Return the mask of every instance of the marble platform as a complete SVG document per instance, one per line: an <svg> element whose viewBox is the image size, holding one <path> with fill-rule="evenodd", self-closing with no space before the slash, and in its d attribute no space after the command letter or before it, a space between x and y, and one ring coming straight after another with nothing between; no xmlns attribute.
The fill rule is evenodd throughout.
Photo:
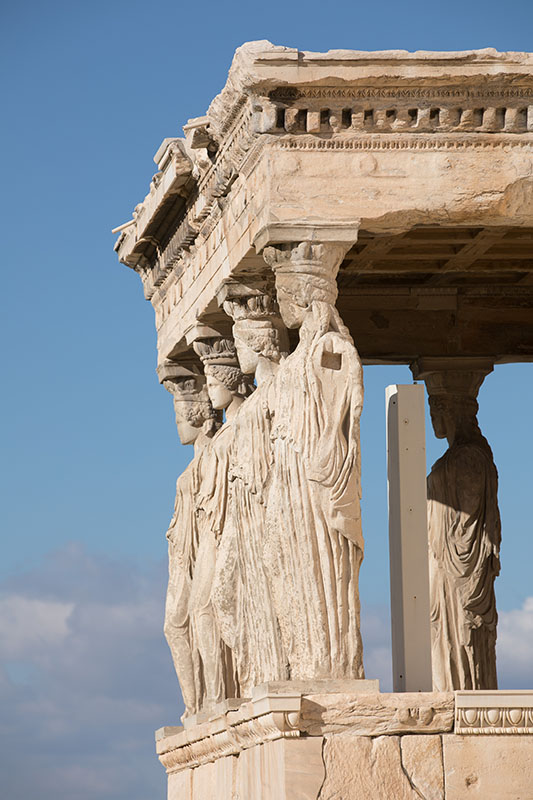
<svg viewBox="0 0 533 800"><path fill-rule="evenodd" d="M466 800L533 800L533 691L460 691L453 693L380 693L377 681L324 681L312 686L301 683L265 684L254 689L251 700L227 700L199 719L187 720L186 726L160 728L156 735L157 754L168 774L168 800L367 800Z"/></svg>

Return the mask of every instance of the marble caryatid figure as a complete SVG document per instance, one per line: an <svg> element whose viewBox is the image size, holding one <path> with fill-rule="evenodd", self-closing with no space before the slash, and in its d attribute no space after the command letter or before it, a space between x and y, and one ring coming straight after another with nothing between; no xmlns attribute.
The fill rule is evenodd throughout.
<svg viewBox="0 0 533 800"><path fill-rule="evenodd" d="M255 376L257 389L239 410L232 423L233 433L229 472L231 486L229 524L225 530L217 570L217 602L223 635L234 652L242 695L249 696L253 687L268 681L287 680L287 663L282 646L278 621L264 562L266 519L266 495L272 468L271 425L272 418L269 409L269 395L278 366L289 350L288 335L272 295L266 291L257 291L250 295L250 290L238 284L229 287L230 297L223 303L224 310L234 319L233 334L241 368L246 375Z"/></svg>
<svg viewBox="0 0 533 800"><path fill-rule="evenodd" d="M207 393L205 377L193 369L170 363L163 370L163 385L173 395L178 433L182 444L194 444L194 457L177 481L174 513L167 533L169 557L169 580L166 601L164 630L181 687L185 706L185 717L198 712L204 691L200 678L201 672L194 650L189 607L199 541L195 502L201 484L202 458L206 448L220 423L219 416L213 409Z"/></svg>
<svg viewBox="0 0 533 800"><path fill-rule="evenodd" d="M232 439L231 421L245 398L253 390L253 382L240 371L233 340L215 337L196 341L193 346L203 362L208 395L214 408L225 411L226 422L211 440L209 448L204 455L202 466L202 478L196 499L198 534L199 544L192 584L190 603L190 615L193 634L193 647L197 650L205 691L201 706L211 706L225 698L240 696L231 651L222 640L213 602L213 585L218 550L227 518L229 455Z"/></svg>
<svg viewBox="0 0 533 800"><path fill-rule="evenodd" d="M451 370L434 371L423 375L427 386L432 421L436 437L448 439L449 449L434 465L428 477L428 516L429 538L433 684L435 691L449 691L457 689L497 689L496 658L495 652L497 617L494 582L500 568L499 553L501 526L497 499L498 477L490 446L480 431L477 420L477 392L488 370Z"/></svg>
<svg viewBox="0 0 533 800"><path fill-rule="evenodd" d="M270 393L272 424L272 467L267 500L267 528L263 559L270 582L290 678L363 678L363 668L359 618L358 572L364 554L360 514L360 463L359 422L363 400L362 364L352 340L335 307L337 294L336 275L346 249L339 245L302 243L265 248L264 259L274 269L278 303L284 323L290 328L299 328L299 345L279 366Z"/></svg>

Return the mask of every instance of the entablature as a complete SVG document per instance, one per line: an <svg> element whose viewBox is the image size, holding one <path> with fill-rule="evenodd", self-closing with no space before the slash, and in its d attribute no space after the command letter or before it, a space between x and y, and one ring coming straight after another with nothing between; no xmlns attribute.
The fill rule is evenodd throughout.
<svg viewBox="0 0 533 800"><path fill-rule="evenodd" d="M508 308L528 304L533 272L533 55L526 53L499 53L492 49L452 53L335 51L310 53L256 41L238 48L225 86L204 115L184 125L185 138L165 139L154 158L159 168L146 197L122 231L115 247L121 260L139 272L155 310L161 361L184 348L185 331L197 321L221 322L215 296L224 282L253 270L267 270L259 254L269 243L313 240L346 242L350 247L339 274L340 305L349 318L349 296L383 298L382 310L370 304L368 313L380 315L399 287L406 287L418 317L428 303L443 312L452 289L460 307L466 308L476 287L489 286ZM506 336L497 352L505 360L513 343ZM420 289L432 290L431 299L420 300ZM363 359L381 359L382 352L363 354ZM508 286L522 293L509 301ZM411 348L403 347L397 358L406 359ZM528 334L525 354L531 358ZM385 345L383 358L393 358ZM453 314L445 325L455 325Z"/></svg>

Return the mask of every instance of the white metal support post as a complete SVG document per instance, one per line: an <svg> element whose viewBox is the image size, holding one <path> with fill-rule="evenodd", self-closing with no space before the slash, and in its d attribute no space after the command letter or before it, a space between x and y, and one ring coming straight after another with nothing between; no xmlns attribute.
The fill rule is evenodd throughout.
<svg viewBox="0 0 533 800"><path fill-rule="evenodd" d="M424 398L424 387L420 385L391 385L386 388L389 531L393 672L393 692L432 691L429 586Z"/></svg>

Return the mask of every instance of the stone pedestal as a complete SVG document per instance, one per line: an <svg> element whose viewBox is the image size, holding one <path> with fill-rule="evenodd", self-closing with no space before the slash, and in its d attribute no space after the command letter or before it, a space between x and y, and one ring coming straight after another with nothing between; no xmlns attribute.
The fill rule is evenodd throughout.
<svg viewBox="0 0 533 800"><path fill-rule="evenodd" d="M201 720L188 720L186 728L161 728L156 735L158 755L168 774L168 800L405 800L463 800L470 797L486 800L533 800L530 766L533 756L533 691L513 692L399 693L379 693L377 681L323 681L311 686L301 682L264 685L255 689L251 700L224 702Z"/></svg>

